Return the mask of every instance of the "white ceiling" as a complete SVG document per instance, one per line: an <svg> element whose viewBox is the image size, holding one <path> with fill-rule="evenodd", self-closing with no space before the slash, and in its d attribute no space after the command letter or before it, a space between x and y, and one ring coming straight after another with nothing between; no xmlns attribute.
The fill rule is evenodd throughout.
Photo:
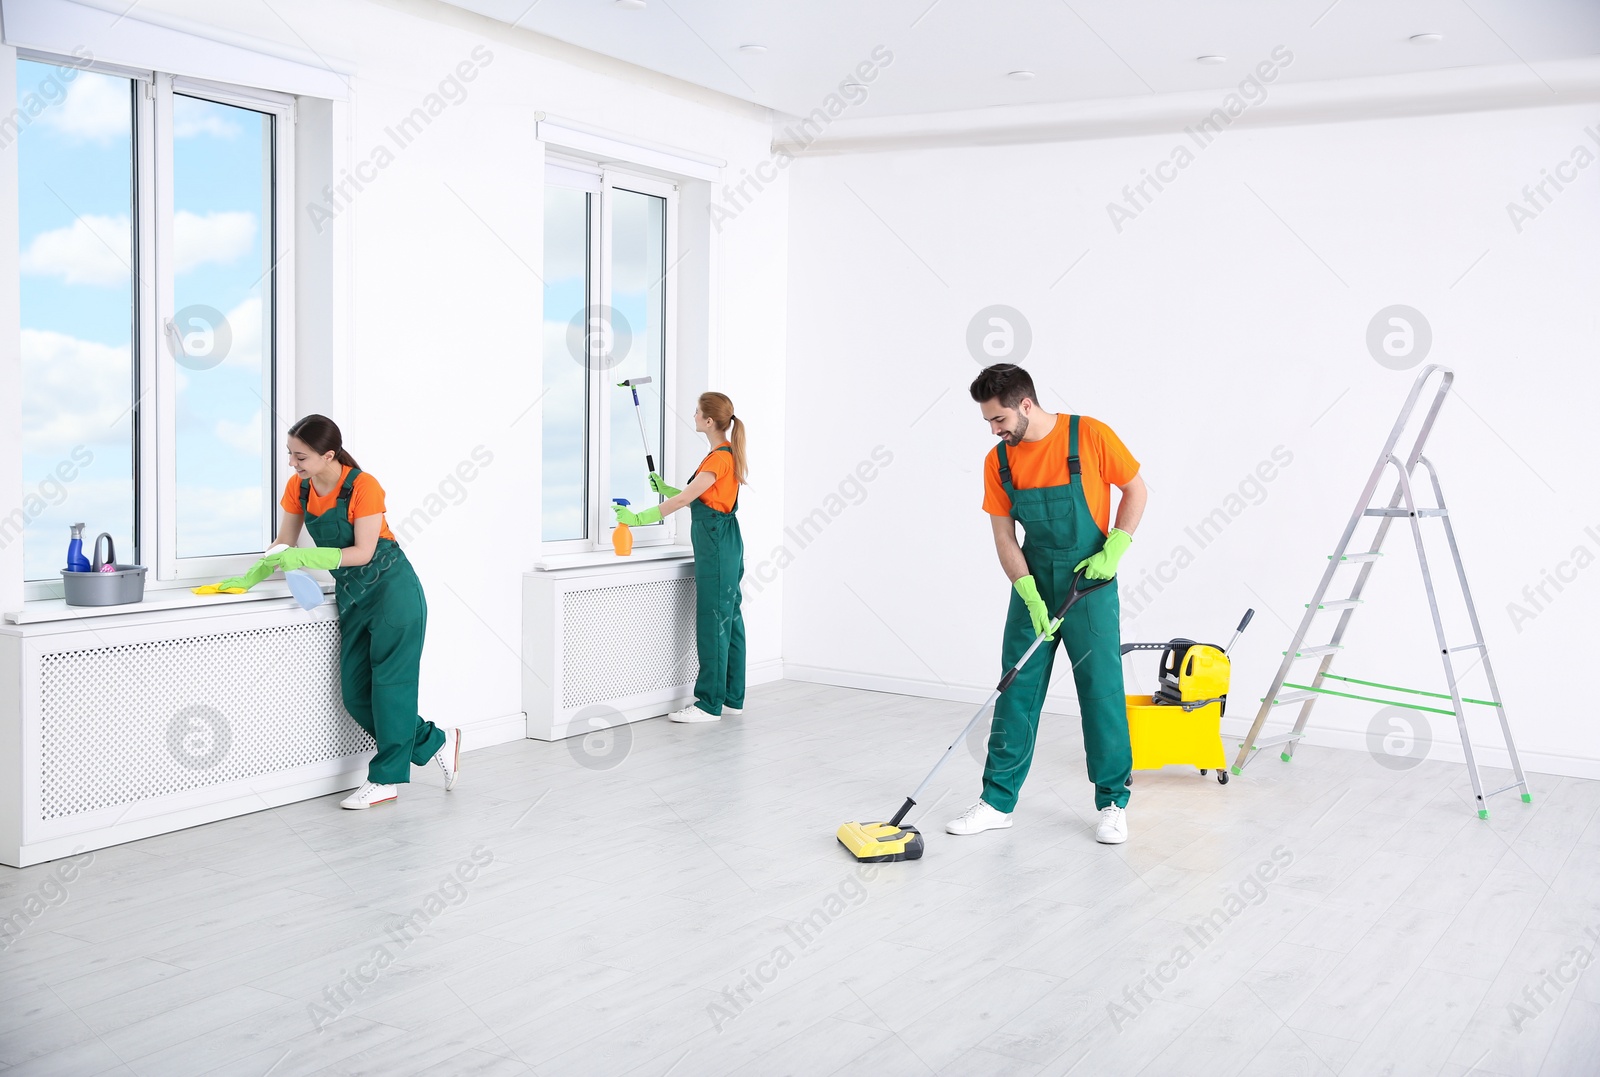
<svg viewBox="0 0 1600 1077"><path fill-rule="evenodd" d="M1541 61L1600 55L1600 0L937 0L645 0L644 8L629 8L610 0L446 0L460 7L792 115L808 114L882 44L894 55L850 113L851 117L886 116L1215 89L1233 86L1279 45L1294 55L1280 80L1303 82L1491 65L1525 64L1536 72ZM1415 45L1407 39L1422 32L1443 34L1439 44ZM1196 56L1222 54L1227 63L1202 66ZM1006 78L1017 69L1036 73L1028 82ZM765 55L740 52L744 44L766 45Z"/></svg>

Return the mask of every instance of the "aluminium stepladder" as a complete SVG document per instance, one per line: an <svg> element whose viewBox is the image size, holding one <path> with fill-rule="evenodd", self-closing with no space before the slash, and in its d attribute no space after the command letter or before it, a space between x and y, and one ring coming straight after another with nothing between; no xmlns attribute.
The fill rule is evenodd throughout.
<svg viewBox="0 0 1600 1077"><path fill-rule="evenodd" d="M1454 716L1458 729L1479 817L1488 818L1487 798L1502 792L1520 788L1523 803L1532 800L1514 743L1437 473L1422 451L1454 379L1453 370L1431 363L1418 375L1302 619L1231 769L1238 775L1256 750L1282 745L1281 758L1287 763L1304 731L1318 696L1329 695ZM1397 519L1409 519L1449 694L1394 687L1328 672L1376 562L1382 555L1382 547L1391 523ZM1422 533L1423 521L1436 519L1442 524L1473 635L1473 642L1451 647L1446 638ZM1466 725L1464 703L1491 707L1496 711L1515 782L1485 793ZM1488 701L1462 697L1454 655L1474 652L1485 673L1491 697ZM1451 710L1325 688L1327 680L1450 701ZM1441 377L1414 441L1403 460L1394 452L1431 376L1437 372ZM1275 707L1299 704L1298 718L1289 732L1261 738L1261 731ZM1338 621L1327 645L1303 646L1314 619L1327 612L1339 612ZM1411 480L1419 462L1426 469L1434 495L1433 506L1417 506ZM1380 518L1370 548L1352 554L1348 549L1359 524L1367 517ZM1358 564L1356 579L1346 598L1326 598L1339 568ZM1375 507L1371 501L1388 466L1396 468L1398 482L1386 506ZM1310 683L1291 683L1289 673L1297 661L1320 659Z"/></svg>

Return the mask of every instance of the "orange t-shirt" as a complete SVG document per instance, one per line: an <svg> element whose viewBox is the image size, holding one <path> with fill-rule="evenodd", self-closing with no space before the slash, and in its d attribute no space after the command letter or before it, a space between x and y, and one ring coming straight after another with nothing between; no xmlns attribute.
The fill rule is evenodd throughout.
<svg viewBox="0 0 1600 1077"><path fill-rule="evenodd" d="M356 519L372 515L382 515L385 511L385 493L378 481L369 473L363 471L357 477L352 488L348 517L352 525ZM316 484L312 483L305 512L309 516L320 516L334 508L350 468L346 466L341 469L339 479L330 493L323 495L317 491ZM287 482L280 506L288 513L298 515L302 512L300 501L301 478L292 475ZM394 536L383 518L380 522L380 537L393 540Z"/></svg>
<svg viewBox="0 0 1600 1077"><path fill-rule="evenodd" d="M711 473L714 477L714 483L698 498L712 509L722 512L731 512L738 496L738 484L734 458L731 452L723 452L718 448L711 451L697 469L697 473Z"/></svg>
<svg viewBox="0 0 1600 1077"><path fill-rule="evenodd" d="M1108 532L1110 523L1110 485L1124 485L1138 474L1139 464L1111 429L1097 420L1082 415L1079 422L1079 455L1084 497L1091 514L1103 533ZM1070 416L1061 412L1051 433L1037 442L1022 442L1015 446L1007 446L1007 455L1014 489L1030 489L1068 484L1071 478L1068 466L1070 435ZM1010 515L1011 503L1000 481L997 446L990 450L985 462L983 510L992 515L1005 516Z"/></svg>

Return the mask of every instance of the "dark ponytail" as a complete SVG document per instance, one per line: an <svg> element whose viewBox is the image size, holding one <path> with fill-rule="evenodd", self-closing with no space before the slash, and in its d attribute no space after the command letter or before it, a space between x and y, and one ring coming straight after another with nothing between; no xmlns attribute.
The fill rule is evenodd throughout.
<svg viewBox="0 0 1600 1077"><path fill-rule="evenodd" d="M300 419L289 428L288 435L301 441L319 455L332 451L337 462L351 468L360 469L355 460L343 447L341 431L334 421L320 414L311 414Z"/></svg>

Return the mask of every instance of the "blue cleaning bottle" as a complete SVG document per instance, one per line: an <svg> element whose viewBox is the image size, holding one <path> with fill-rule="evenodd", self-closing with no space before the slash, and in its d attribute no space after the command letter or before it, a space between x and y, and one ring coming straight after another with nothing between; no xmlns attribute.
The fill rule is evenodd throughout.
<svg viewBox="0 0 1600 1077"><path fill-rule="evenodd" d="M76 523L71 526L71 536L67 553L67 562L66 567L69 571L89 573L93 567L84 555L82 547L83 532L85 527L85 523Z"/></svg>

